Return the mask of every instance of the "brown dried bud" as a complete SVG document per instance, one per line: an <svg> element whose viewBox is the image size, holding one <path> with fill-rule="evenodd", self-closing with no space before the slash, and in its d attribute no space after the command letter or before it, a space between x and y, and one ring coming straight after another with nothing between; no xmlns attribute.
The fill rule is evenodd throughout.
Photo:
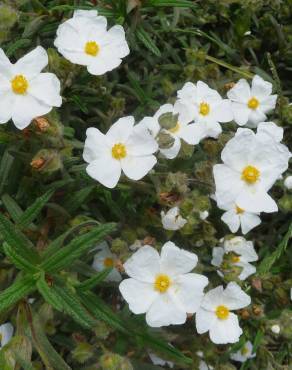
<svg viewBox="0 0 292 370"><path fill-rule="evenodd" d="M145 245L151 245L151 246L155 245L156 241L157 240L153 237L151 236L147 236L143 239L142 244Z"/></svg>
<svg viewBox="0 0 292 370"><path fill-rule="evenodd" d="M34 123L38 130L42 132L46 132L50 126L49 122L48 121L45 117L38 117L34 119Z"/></svg>
<svg viewBox="0 0 292 370"><path fill-rule="evenodd" d="M41 169L42 167L45 163L45 159L41 157L39 158L33 159L30 164L32 168L36 169L37 170Z"/></svg>
<svg viewBox="0 0 292 370"><path fill-rule="evenodd" d="M229 90L235 86L235 83L233 82L229 82L231 83L226 83L224 86L225 89L228 90Z"/></svg>
<svg viewBox="0 0 292 370"><path fill-rule="evenodd" d="M263 308L261 306L257 305L253 305L252 307L252 311L255 316L259 316L263 314Z"/></svg>
<svg viewBox="0 0 292 370"><path fill-rule="evenodd" d="M246 320L250 318L250 314L248 310L247 309L243 309L239 311L239 313L242 319Z"/></svg>
<svg viewBox="0 0 292 370"><path fill-rule="evenodd" d="M262 282L260 278L253 278L251 283L252 287L261 293L262 291Z"/></svg>
<svg viewBox="0 0 292 370"><path fill-rule="evenodd" d="M178 193L170 192L163 192L159 194L159 197L161 201L162 202L170 204L177 203L175 202L179 201L180 197Z"/></svg>

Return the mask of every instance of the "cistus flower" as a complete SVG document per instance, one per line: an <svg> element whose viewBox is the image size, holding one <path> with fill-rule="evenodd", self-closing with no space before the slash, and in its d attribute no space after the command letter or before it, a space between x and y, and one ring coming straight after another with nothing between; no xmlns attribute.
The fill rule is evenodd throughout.
<svg viewBox="0 0 292 370"><path fill-rule="evenodd" d="M291 190L292 188L292 176L287 176L284 181L284 186L289 190Z"/></svg>
<svg viewBox="0 0 292 370"><path fill-rule="evenodd" d="M250 297L235 283L231 281L224 290L223 285L215 288L206 293L202 301L200 309L196 312L196 327L199 335L209 331L209 335L212 342L216 344L221 344L234 343L238 341L240 336L242 333L242 329L240 328L237 315L232 312L231 311L243 308L249 305L251 301Z"/></svg>
<svg viewBox="0 0 292 370"><path fill-rule="evenodd" d="M250 87L249 83L244 79L240 79L227 93L228 98L232 101L231 106L233 113L235 122L240 126L248 124L251 127L257 127L258 123L266 120L267 118L266 114L270 112L275 108L277 97L277 95L272 95L272 84L263 80L260 76L256 75L253 79Z"/></svg>
<svg viewBox="0 0 292 370"><path fill-rule="evenodd" d="M85 143L83 155L84 160L89 164L86 169L87 174L108 188L114 188L118 182L122 172L129 178L133 180L138 180L145 176L153 167L156 164L157 160L153 153L157 151L158 147L157 143L146 129L138 125L134 126L134 119L131 115L120 119L114 124L111 127L106 134L101 133L97 128L89 128L86 132L87 137Z"/></svg>
<svg viewBox="0 0 292 370"><path fill-rule="evenodd" d="M162 105L153 117L146 117L138 124L148 129L153 137L157 140L160 132L168 134L173 140L172 145L168 148L164 148L160 146L160 151L163 156L169 159L175 158L178 154L180 150L181 146L181 140L182 140L191 145L193 145L198 142L198 138L196 138L195 127L189 114L188 109L185 105L177 101L174 105L170 104ZM165 114L177 115L177 121L174 126L168 129L162 126L160 122Z"/></svg>
<svg viewBox="0 0 292 370"><path fill-rule="evenodd" d="M5 323L0 326L0 349L7 344L10 340L12 338L14 329L11 323L9 322Z"/></svg>
<svg viewBox="0 0 292 370"><path fill-rule="evenodd" d="M202 81L198 81L196 85L190 82L186 83L181 90L177 93L179 101L188 107L190 116L195 122L195 132L196 144L203 139L208 137L217 138L222 131L220 123L224 123L232 121L233 117L230 100L226 99L223 99L217 91L211 88Z"/></svg>
<svg viewBox="0 0 292 370"><path fill-rule="evenodd" d="M222 247L217 247L213 248L212 255L212 259L211 264L218 267L220 269L218 272L223 275L224 266L222 265L226 264L226 268L234 266L238 266L242 269L238 277L240 280L244 280L256 272L255 266L251 265L250 262L254 262L258 260L258 256L254 248L252 241L248 241L242 237L235 237L229 240L225 240Z"/></svg>
<svg viewBox="0 0 292 370"><path fill-rule="evenodd" d="M190 273L196 265L198 260L196 254L187 251L179 248L172 242L166 242L162 248L160 255L153 247L145 246L138 250L124 265L125 271L131 277L122 281L119 288L124 299L128 302L130 310L136 314L146 313L146 321L149 326L154 327L183 324L187 318L187 313L195 313L199 308L203 295L203 291L209 280L205 276L194 273Z"/></svg>
<svg viewBox="0 0 292 370"><path fill-rule="evenodd" d="M256 353L253 353L253 346L251 342L249 341L247 341L241 349L236 352L231 354L230 357L233 360L239 362L245 362L249 359L256 357Z"/></svg>
<svg viewBox="0 0 292 370"><path fill-rule="evenodd" d="M54 74L50 73L40 73L48 65L48 55L44 48L39 46L21 58L13 65L9 60L1 48L0 51L0 124L6 123L11 119L16 127L21 130L27 127L34 118L44 115L50 112L53 107L60 107L62 103L62 99L60 95L60 82Z"/></svg>
<svg viewBox="0 0 292 370"><path fill-rule="evenodd" d="M121 63L123 58L129 54L129 48L125 38L125 33L123 27L119 25L115 25L111 29L107 30L107 21L105 17L99 16L97 10L76 10L72 18L66 21L58 27L57 34L54 44L62 55L72 63L87 66L88 72L94 75L102 75L118 67Z"/></svg>
<svg viewBox="0 0 292 370"><path fill-rule="evenodd" d="M115 264L117 261L117 256L111 252L107 243L105 242L101 242L97 247L97 252L94 257L94 260L92 265L93 269L99 272L100 272L107 268L112 268L112 269L105 279L105 281L121 282L122 278L120 273L115 266Z"/></svg>
<svg viewBox="0 0 292 370"><path fill-rule="evenodd" d="M224 164L218 164L213 167L214 176L216 188L215 197L219 207L233 203L241 209L245 211L254 213L267 212L276 212L278 209L276 202L272 199L268 192L275 182L288 167L288 162L291 156L287 147L275 139L270 132L261 129L256 134L250 129L245 129L239 128L234 136L226 145L221 154L221 158Z"/></svg>
<svg viewBox="0 0 292 370"><path fill-rule="evenodd" d="M169 230L178 230L184 226L186 224L187 220L183 218L180 214L179 209L178 207L173 207L165 213L163 210L161 213L161 218L164 229Z"/></svg>

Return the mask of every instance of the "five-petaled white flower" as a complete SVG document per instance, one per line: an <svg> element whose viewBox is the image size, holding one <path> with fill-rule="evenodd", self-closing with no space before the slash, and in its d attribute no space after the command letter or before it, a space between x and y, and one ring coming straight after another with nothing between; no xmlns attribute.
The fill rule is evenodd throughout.
<svg viewBox="0 0 292 370"><path fill-rule="evenodd" d="M229 240L225 240L222 247L217 247L213 248L212 255L212 259L211 264L220 268L224 260L224 255L230 255L230 258L227 258L228 265L239 266L237 267L243 268L238 276L240 280L244 280L248 277L256 272L256 268L249 262L254 262L258 260L258 256L254 248L252 241L247 241L242 237L235 237ZM219 275L224 275L219 269Z"/></svg>
<svg viewBox="0 0 292 370"><path fill-rule="evenodd" d="M242 233L245 234L260 224L261 220L258 213L248 212L235 204L236 203L230 202L232 203L219 205L220 208L226 211L221 218L222 221L227 224L231 232L234 233L238 231L241 226Z"/></svg>
<svg viewBox="0 0 292 370"><path fill-rule="evenodd" d="M121 63L123 58L129 54L129 48L125 38L125 33L122 26L116 25L107 31L107 21L105 17L99 16L96 10L76 10L72 18L66 21L58 27L57 33L57 37L54 43L60 53L72 63L87 66L88 72L94 75L101 75L118 67Z"/></svg>
<svg viewBox="0 0 292 370"><path fill-rule="evenodd" d="M242 333L242 329L240 328L237 315L231 312L233 310L237 310L245 307L249 305L251 301L250 297L244 292L241 289L236 283L232 282L227 285L228 286L224 289L222 285L215 288L206 293L202 301L200 309L196 312L196 327L199 334L201 334L209 331L210 338L213 343L218 344L234 343L238 341L240 336Z"/></svg>
<svg viewBox="0 0 292 370"><path fill-rule="evenodd" d="M240 79L227 93L228 98L232 101L231 105L235 121L238 125L242 126L247 124L251 127L257 127L257 124L266 120L266 114L270 112L275 108L277 97L277 95L271 95L272 91L272 84L263 80L260 76L256 75L252 81L251 88L245 79Z"/></svg>
<svg viewBox="0 0 292 370"><path fill-rule="evenodd" d="M234 203L240 208L248 212L258 213L263 212L276 212L278 209L276 202L272 199L268 192L278 178L288 167L288 162L291 155L287 147L276 140L268 130L261 129L255 134L252 130L239 128L234 136L225 146L221 154L221 158L224 164L218 164L213 167L216 189L215 196L219 207Z"/></svg>
<svg viewBox="0 0 292 370"><path fill-rule="evenodd" d="M122 278L120 273L115 266L115 264L117 260L117 256L111 252L107 243L105 242L101 242L97 247L98 252L95 254L93 263L92 268L99 272L100 272L107 268L112 268L112 269L105 279L105 281L121 282Z"/></svg>
<svg viewBox="0 0 292 370"><path fill-rule="evenodd" d="M249 341L247 341L242 348L235 353L232 353L230 356L231 359L238 362L245 362L249 359L256 357L256 353L253 353L253 346L251 342Z"/></svg>
<svg viewBox="0 0 292 370"><path fill-rule="evenodd" d="M170 148L160 148L160 151L165 158L171 159L175 158L178 154L180 150L181 146L181 140L182 140L191 145L193 145L197 143L199 139L196 137L196 133L195 126L192 122L187 106L178 101L174 105L170 104L162 105L153 117L145 117L139 124L148 129L153 137L156 139L160 131L167 133L172 137L174 141ZM159 123L161 116L168 113L170 113L174 115L178 115L177 121L176 125L172 128L167 130L162 128Z"/></svg>
<svg viewBox="0 0 292 370"><path fill-rule="evenodd" d="M14 329L11 323L9 322L5 323L0 326L0 349L7 344L10 340L12 338Z"/></svg>
<svg viewBox="0 0 292 370"><path fill-rule="evenodd" d="M146 321L149 326L154 327L158 327L185 323L187 317L187 313L195 313L199 308L203 295L203 291L209 280L205 276L190 272L196 266L198 259L195 254L179 248L173 242L166 242L162 248L160 255L153 247L145 246L138 250L124 265L125 271L131 277L121 282L120 287L121 294L128 303L131 311L136 314L146 313Z"/></svg>
<svg viewBox="0 0 292 370"><path fill-rule="evenodd" d="M108 188L114 188L118 183L122 170L129 179L138 180L145 176L153 167L156 164L157 160L153 153L157 151L158 147L157 143L146 129L138 125L134 126L134 119L131 115L120 119L108 130L107 134L103 134L96 128L89 128L86 132L87 137L85 143L83 155L84 160L89 164L86 169L87 174Z"/></svg>
<svg viewBox="0 0 292 370"><path fill-rule="evenodd" d="M177 93L179 101L188 107L190 118L195 121L195 129L194 137L196 140L195 145L201 140L207 137L217 138L222 131L221 125L218 122L224 123L232 121L233 115L231 108L231 102L227 99L223 99L217 91L211 88L202 81L198 81L196 85L190 82L186 83L181 90Z"/></svg>
<svg viewBox="0 0 292 370"><path fill-rule="evenodd" d="M188 220L184 219L180 214L178 206L171 208L166 214L163 210L161 213L161 218L164 229L169 230L178 230L184 226Z"/></svg>
<svg viewBox="0 0 292 370"><path fill-rule="evenodd" d="M1 48L0 51L0 124L7 123L11 118L18 129L23 129L28 126L33 119L39 116L45 115L51 111L53 107L60 107L62 103L62 99L60 95L60 82L54 74L50 73L40 73L48 65L48 55L44 48L39 46L20 59L13 65L9 60Z"/></svg>

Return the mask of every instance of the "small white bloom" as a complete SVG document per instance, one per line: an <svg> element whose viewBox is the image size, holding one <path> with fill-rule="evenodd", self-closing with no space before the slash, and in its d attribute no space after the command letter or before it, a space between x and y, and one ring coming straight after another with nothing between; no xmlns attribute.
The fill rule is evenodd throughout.
<svg viewBox="0 0 292 370"><path fill-rule="evenodd" d="M253 346L251 342L249 341L247 341L241 349L237 352L230 355L230 358L235 361L240 362L245 362L249 359L256 357L256 353L253 353Z"/></svg>
<svg viewBox="0 0 292 370"><path fill-rule="evenodd" d="M240 336L242 333L242 329L240 328L237 315L231 312L233 310L237 310L245 307L249 305L251 301L250 297L244 292L241 289L236 283L232 282L227 285L224 291L223 286L219 286L206 293L202 301L200 309L196 312L196 327L199 334L201 334L209 331L210 338L213 343L218 344L234 343L238 341Z"/></svg>
<svg viewBox="0 0 292 370"><path fill-rule="evenodd" d="M200 359L199 366L199 370L212 370L215 368L212 366L207 364L205 361L201 360Z"/></svg>
<svg viewBox="0 0 292 370"><path fill-rule="evenodd" d="M179 248L173 242L166 242L162 248L160 255L153 247L145 246L138 250L124 265L125 271L131 278L122 281L119 288L124 299L128 302L130 310L136 314L146 313L146 321L149 326L154 327L183 324L187 318L187 313L195 313L199 307L203 296L203 291L209 280L205 276L190 272L196 266L198 259L195 254Z"/></svg>
<svg viewBox="0 0 292 370"><path fill-rule="evenodd" d="M111 252L107 243L103 242L98 245L97 250L100 250L95 254L94 258L93 265L92 264L93 269L99 272L100 272L107 268L111 267L113 268L110 273L109 273L105 279L105 281L121 282L122 278L120 273L115 267L115 263L117 260L117 256Z"/></svg>
<svg viewBox="0 0 292 370"><path fill-rule="evenodd" d="M272 95L272 84L263 80L260 76L256 75L252 81L251 88L245 79L240 79L227 93L228 98L232 101L231 105L235 121L238 125L242 126L247 124L251 127L257 127L258 123L265 121L267 117L266 114L270 112L275 108L277 97L277 95Z"/></svg>
<svg viewBox="0 0 292 370"><path fill-rule="evenodd" d="M143 245L142 241L138 239L134 241L134 243L129 246L129 248L131 251L135 251L142 247Z"/></svg>
<svg viewBox="0 0 292 370"><path fill-rule="evenodd" d="M177 230L181 228L186 224L187 220L182 217L179 212L179 208L177 207L173 207L165 213L163 210L161 213L161 218L164 229L169 230Z"/></svg>
<svg viewBox="0 0 292 370"><path fill-rule="evenodd" d="M227 204L235 204L240 208L248 212L256 213L265 212L276 212L278 209L276 202L271 198L268 192L278 178L288 167L288 162L291 154L286 146L280 143L271 136L268 132L261 130L256 134L251 130L239 128L234 136L225 146L221 154L221 158L224 164L215 165L213 169L216 187L216 197L217 203L220 208Z"/></svg>
<svg viewBox="0 0 292 370"><path fill-rule="evenodd" d="M224 255L232 253L231 261L230 259L229 263L242 268L239 278L240 280L244 280L248 277L256 272L256 268L249 262L254 262L258 260L258 256L251 241L247 241L242 237L235 237L225 241L222 247L217 247L213 248L213 252L211 264L215 266L220 268L224 259ZM220 271L220 275L224 274Z"/></svg>
<svg viewBox="0 0 292 370"><path fill-rule="evenodd" d="M188 81L177 94L180 102L187 106L189 110L190 118L195 121L195 136L197 139L195 143L196 144L201 140L207 137L217 138L222 131L221 125L218 122L223 123L232 121L233 115L231 108L231 102L227 99L223 99L217 91L211 88L202 81L198 81L196 85Z"/></svg>
<svg viewBox="0 0 292 370"><path fill-rule="evenodd" d="M209 215L209 212L205 210L205 211L200 212L199 215L200 219L203 220L207 219Z"/></svg>
<svg viewBox="0 0 292 370"><path fill-rule="evenodd" d="M154 365L165 366L169 366L167 367L172 368L174 367L174 363L173 362L164 360L158 356L154 353L153 352L149 352L149 356L151 360Z"/></svg>
<svg viewBox="0 0 292 370"><path fill-rule="evenodd" d="M107 31L107 21L105 17L99 16L96 10L76 10L72 18L66 21L58 27L57 34L54 44L62 55L72 63L87 66L88 72L94 75L101 75L118 67L121 63L123 58L129 54L129 48L125 38L125 33L123 27L118 24Z"/></svg>
<svg viewBox="0 0 292 370"><path fill-rule="evenodd" d="M285 180L284 181L284 186L289 190L291 190L292 188L292 176L287 176Z"/></svg>
<svg viewBox="0 0 292 370"><path fill-rule="evenodd" d="M48 65L48 56L46 50L39 46L20 59L13 65L9 60L1 48L0 51L0 124L7 123L11 118L18 129L23 129L28 126L33 119L39 116L45 115L51 111L53 107L60 107L62 103L62 99L60 95L60 82L54 74L50 73L40 73Z"/></svg>
<svg viewBox="0 0 292 370"><path fill-rule="evenodd" d="M274 334L279 334L281 330L280 326L276 324L274 325L272 325L271 330Z"/></svg>
<svg viewBox="0 0 292 370"><path fill-rule="evenodd" d="M248 212L236 205L236 204L232 202L228 204L219 204L219 208L227 211L222 215L221 220L227 224L232 233L234 233L238 231L241 226L242 233L245 234L260 224L261 220L258 213Z"/></svg>
<svg viewBox="0 0 292 370"><path fill-rule="evenodd" d="M192 119L190 117L188 109L185 105L178 101L174 105L170 104L162 105L153 117L145 117L139 124L148 129L153 137L156 138L161 130L168 133L174 140L173 144L170 148L166 149L160 148L160 151L165 158L171 159L175 158L178 154L180 150L181 146L181 140L184 140L187 144L193 145L199 141L196 137L195 126L192 122L191 124ZM168 113L170 113L174 115L178 115L178 120L176 126L168 130L162 129L159 123L159 120L162 115Z"/></svg>
<svg viewBox="0 0 292 370"><path fill-rule="evenodd" d="M0 326L0 349L7 344L10 340L12 338L14 329L11 323L9 322L5 323Z"/></svg>
<svg viewBox="0 0 292 370"><path fill-rule="evenodd" d="M111 127L106 134L101 133L97 128L89 128L86 132L87 137L85 143L83 155L84 160L89 164L86 169L87 174L108 188L114 188L118 183L122 170L129 179L138 180L145 176L154 166L157 160L153 153L157 151L157 143L152 137L146 129L138 125L134 126L134 119L131 115L120 119L114 124Z"/></svg>

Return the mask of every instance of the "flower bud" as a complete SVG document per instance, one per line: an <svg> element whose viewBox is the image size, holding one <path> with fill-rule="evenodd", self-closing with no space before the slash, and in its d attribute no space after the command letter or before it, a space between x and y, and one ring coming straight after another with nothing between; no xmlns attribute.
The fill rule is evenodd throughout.
<svg viewBox="0 0 292 370"><path fill-rule="evenodd" d="M174 143L174 139L169 133L164 131L160 131L157 138L158 143L159 147L159 148L164 149L168 149L172 147Z"/></svg>
<svg viewBox="0 0 292 370"><path fill-rule="evenodd" d="M163 114L159 117L158 121L161 127L167 130L169 130L173 129L177 125L178 119L178 114L173 114L170 112L168 112Z"/></svg>
<svg viewBox="0 0 292 370"><path fill-rule="evenodd" d="M133 367L128 359L117 354L109 352L108 352L101 356L100 361L100 365L102 369L103 370L133 370Z"/></svg>

